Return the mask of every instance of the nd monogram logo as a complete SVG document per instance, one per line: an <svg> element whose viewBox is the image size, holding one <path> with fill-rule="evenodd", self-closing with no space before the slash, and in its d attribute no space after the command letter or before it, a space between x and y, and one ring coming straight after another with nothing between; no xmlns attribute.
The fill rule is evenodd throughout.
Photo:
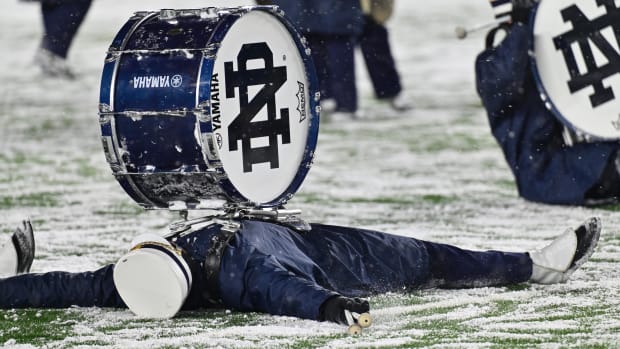
<svg viewBox="0 0 620 349"><path fill-rule="evenodd" d="M568 82L569 89L572 94L589 86L594 87L594 93L590 95L590 101L593 109L615 98L614 91L609 87L603 85L602 80L620 72L620 54L600 32L610 26L613 31L616 42L620 47L620 10L616 6L614 0L596 0L596 4L605 8L607 13L591 20L575 5L570 6L560 11L564 22L571 22L573 29L554 38L555 49L561 50L571 78ZM583 75L579 70L573 49L573 43L577 43L587 70ZM591 43L605 56L607 63L599 66L594 58Z"/></svg>
<svg viewBox="0 0 620 349"><path fill-rule="evenodd" d="M278 143L278 135L280 135L283 143L290 143L289 109L285 108L280 109L280 118L277 118L275 94L287 79L287 71L285 66L274 68L273 55L267 44L263 42L243 45L237 57L238 72L233 70L233 62L224 62L226 90L226 98L235 98L235 88L239 87L239 101L240 111L228 128L228 146L230 151L238 151L238 141L241 141L244 172L252 172L252 164L269 162L272 169L279 167ZM262 60L265 68L253 69L248 69L246 63L251 60ZM248 86L263 85L259 92L249 102ZM261 121L253 121L253 119L266 105L267 120ZM260 138L267 139L267 145L259 146L252 146L252 141Z"/></svg>

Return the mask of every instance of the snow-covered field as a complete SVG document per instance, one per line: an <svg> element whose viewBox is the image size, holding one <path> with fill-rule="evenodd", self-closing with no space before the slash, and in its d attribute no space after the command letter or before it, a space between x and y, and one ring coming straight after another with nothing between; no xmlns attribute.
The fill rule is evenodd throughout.
<svg viewBox="0 0 620 349"><path fill-rule="evenodd" d="M595 256L567 284L548 286L531 285L465 290L436 290L371 297L375 324L360 337L348 337L343 326L284 317L221 311L186 313L167 321L136 320L129 311L92 309L0 311L0 344L9 347L63 347L170 348L211 347L234 348L263 347L407 347L432 346L441 348L518 347L620 347L620 207L597 209L545 206L518 199L512 177L488 129L484 113L474 89L473 59L482 46L482 34L460 42L452 35L455 25L472 25L492 18L486 1L456 0L435 2L410 0L397 2L397 11L389 26L406 93L418 108L402 116L375 101L361 60L358 65L361 107L367 117L357 122L322 123L316 160L304 185L287 207L302 209L307 220L371 228L478 249L528 250L539 246L590 215L602 216L604 231ZM167 212L144 212L127 196L111 175L100 145L97 112L100 72L108 44L133 11L147 9L197 7L245 2L169 0L134 1L96 0L70 54L70 62L80 77L74 82L43 79L30 63L42 29L38 6L5 0L0 11L0 231L5 239L22 218L30 216L35 224L38 251L32 271L68 270L83 271L117 260L135 234L149 231L166 232L167 224L179 217Z"/></svg>

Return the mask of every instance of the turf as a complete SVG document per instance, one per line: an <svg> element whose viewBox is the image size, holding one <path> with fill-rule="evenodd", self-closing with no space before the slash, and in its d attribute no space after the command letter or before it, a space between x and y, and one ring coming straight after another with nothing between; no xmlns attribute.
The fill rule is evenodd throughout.
<svg viewBox="0 0 620 349"><path fill-rule="evenodd" d="M162 321L140 320L124 309L75 308L59 310L17 309L0 311L0 344L7 347L86 348L319 348L406 348L423 347L446 348L617 348L620 341L620 232L619 206L592 208L546 206L518 199L512 176L488 128L486 117L474 89L473 60L484 43L480 34L462 42L453 38L452 29L456 24L473 24L491 19L491 12L485 1L456 0L436 3L417 1L398 1L395 16L388 24L406 95L417 105L415 110L401 115L375 100L361 60L357 66L360 103L365 117L358 121L335 123L323 117L315 162L304 185L287 207L300 209L309 221L365 227L477 249L527 250L542 246L569 226L574 226L590 215L601 216L603 224L602 240L594 255L566 284L546 286L535 285L461 290L429 290L370 297L374 324L359 337L349 337L342 326L298 319L224 310L182 313L174 319ZM56 270L83 271L117 260L137 233L167 231L167 225L180 217L171 212L142 210L122 190L113 177L101 149L97 112L99 80L104 54L115 33L134 10L206 6L204 1L152 1L147 3L111 0L95 1L71 53L69 62L79 76L74 82L43 79L30 63L41 31L38 6L9 0L0 13L0 166L0 232L5 239L22 218L30 216L35 224L38 251L32 272Z"/></svg>

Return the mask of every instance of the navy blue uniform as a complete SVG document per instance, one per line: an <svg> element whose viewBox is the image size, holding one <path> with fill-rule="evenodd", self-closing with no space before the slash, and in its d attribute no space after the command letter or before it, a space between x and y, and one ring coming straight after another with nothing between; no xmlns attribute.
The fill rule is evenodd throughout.
<svg viewBox="0 0 620 349"><path fill-rule="evenodd" d="M402 88L400 80L400 76L396 68L396 64L393 57L389 41L389 34L387 28L382 24L377 22L370 16L366 16L363 31L359 40L359 44L376 97L380 99L387 99L396 97L401 92Z"/></svg>
<svg viewBox="0 0 620 349"><path fill-rule="evenodd" d="M44 33L40 47L45 49L63 58L66 58L70 47L73 40L91 5L92 0L38 0L41 4L44 28ZM23 0L26 1L36 1L34 0Z"/></svg>
<svg viewBox="0 0 620 349"><path fill-rule="evenodd" d="M171 240L179 247L187 252L187 258L192 266L193 285L183 309L195 309L216 306L246 311L255 311L318 320L320 304L335 295L363 297L384 292L434 287L455 288L503 285L527 281L531 275L532 263L527 253L508 253L496 251L477 252L464 250L455 247L372 231L352 228L314 224L311 231L301 233L280 225L257 221L243 221L241 227L227 246L221 259L217 285L209 285L203 269L212 238L221 233L218 225L210 226ZM27 274L0 280L0 308L91 306L110 307L125 307L115 288L112 278L113 265L109 265L96 271L80 273L52 272L44 274ZM221 299L219 305L209 302L214 295L213 286Z"/></svg>
<svg viewBox="0 0 620 349"><path fill-rule="evenodd" d="M620 193L620 180L614 163L617 151L620 146L619 142L606 142L578 143L570 146L565 143L562 134L564 127L545 106L538 92L533 79L528 52L530 47L531 31L526 25L516 24L511 27L509 34L498 47L487 49L477 57L476 64L477 90L487 111L492 133L501 147L516 180L519 193L523 198L533 201L554 204L581 205L616 202Z"/></svg>

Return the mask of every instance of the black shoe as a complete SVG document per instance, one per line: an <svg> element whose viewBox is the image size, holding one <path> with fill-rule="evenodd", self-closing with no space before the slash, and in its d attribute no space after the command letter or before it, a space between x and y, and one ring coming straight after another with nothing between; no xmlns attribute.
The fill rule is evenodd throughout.
<svg viewBox="0 0 620 349"><path fill-rule="evenodd" d="M12 240L17 256L17 267L16 274L22 274L29 272L34 259L35 251L35 244L32 226L29 220L23 221L21 226L16 229L12 236Z"/></svg>

